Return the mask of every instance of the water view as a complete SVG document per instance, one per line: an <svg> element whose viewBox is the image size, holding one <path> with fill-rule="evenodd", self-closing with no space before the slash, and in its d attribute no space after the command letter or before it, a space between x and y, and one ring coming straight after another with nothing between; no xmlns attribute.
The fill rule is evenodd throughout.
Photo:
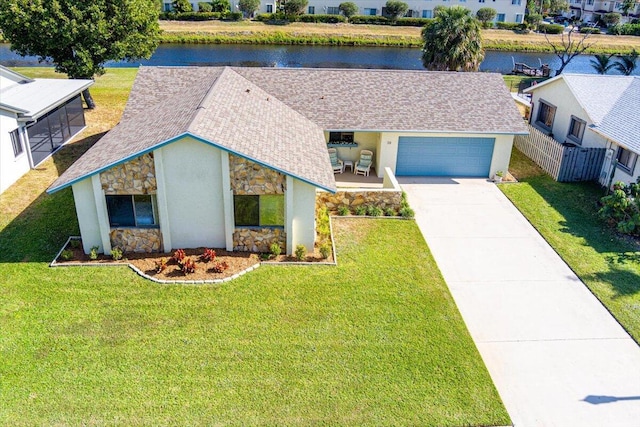
<svg viewBox="0 0 640 427"><path fill-rule="evenodd" d="M141 65L166 66L221 66L226 65L243 66L292 67L323 68L369 68L423 70L420 50L415 48L323 46L231 45L199 44L192 45L174 44L161 44L149 60L108 63L108 67L133 67ZM549 64L552 70L559 67L559 60L555 55L542 53L526 53L487 51L486 56L480 67L481 71L491 71L506 74L512 71L513 62L523 62L531 66L537 67L542 63ZM7 66L45 66L50 64L38 62L36 57L22 57L10 51L8 44L0 44L0 64ZM566 67L565 72L594 74L595 70L590 66L591 55L579 55ZM633 75L640 75L640 69L636 69ZM614 70L609 74L617 74Z"/></svg>

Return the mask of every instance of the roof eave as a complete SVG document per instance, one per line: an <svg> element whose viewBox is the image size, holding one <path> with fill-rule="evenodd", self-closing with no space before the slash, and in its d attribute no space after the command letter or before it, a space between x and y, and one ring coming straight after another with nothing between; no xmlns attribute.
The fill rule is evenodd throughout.
<svg viewBox="0 0 640 427"><path fill-rule="evenodd" d="M449 133L472 134L501 135L528 135L529 131L479 131L467 130L463 131L459 130L431 130L409 129L363 129L345 128L343 129L325 129L326 132L376 132L399 133L425 133L432 134Z"/></svg>
<svg viewBox="0 0 640 427"><path fill-rule="evenodd" d="M23 115L18 119L21 121L29 121L36 120L62 104L72 98L80 94L94 84L94 81L89 81L79 88L61 98L54 103L50 104L44 108L34 113L27 115Z"/></svg>

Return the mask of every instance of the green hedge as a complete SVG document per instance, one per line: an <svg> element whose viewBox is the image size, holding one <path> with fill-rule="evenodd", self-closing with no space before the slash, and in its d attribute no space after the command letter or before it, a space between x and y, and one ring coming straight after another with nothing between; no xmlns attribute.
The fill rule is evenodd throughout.
<svg viewBox="0 0 640 427"><path fill-rule="evenodd" d="M640 24L618 24L612 26L607 30L608 34L617 35L627 35L640 36Z"/></svg>
<svg viewBox="0 0 640 427"><path fill-rule="evenodd" d="M353 24L363 24L384 25L390 25L393 23L389 19L383 16L375 15L357 15L350 18L349 22Z"/></svg>
<svg viewBox="0 0 640 427"><path fill-rule="evenodd" d="M496 22L495 25L497 29L509 30L513 30L513 31L526 29L526 24L523 24L511 22Z"/></svg>
<svg viewBox="0 0 640 427"><path fill-rule="evenodd" d="M586 27L582 27L584 28L580 28L580 33L585 34L600 34L601 32L602 31L598 28Z"/></svg>
<svg viewBox="0 0 640 427"><path fill-rule="evenodd" d="M159 16L159 20L166 20L189 21L201 21L214 20L221 19L221 13L217 12L188 12L184 13L166 12L162 12Z"/></svg>
<svg viewBox="0 0 640 427"><path fill-rule="evenodd" d="M300 16L298 20L301 22L314 23L333 23L331 24L339 23L343 23L347 21L343 15L313 14L305 14Z"/></svg>
<svg viewBox="0 0 640 427"><path fill-rule="evenodd" d="M428 23L433 20L429 18L398 18L393 25L400 26L408 26L423 27Z"/></svg>
<svg viewBox="0 0 640 427"><path fill-rule="evenodd" d="M538 31L541 32L549 34L561 34L563 33L565 28L563 25L553 24L539 24L538 27Z"/></svg>

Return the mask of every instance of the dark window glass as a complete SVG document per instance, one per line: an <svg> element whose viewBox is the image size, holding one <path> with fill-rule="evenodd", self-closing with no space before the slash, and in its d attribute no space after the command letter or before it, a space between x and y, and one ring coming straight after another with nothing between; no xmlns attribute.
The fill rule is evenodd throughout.
<svg viewBox="0 0 640 427"><path fill-rule="evenodd" d="M238 226L259 226L259 196L236 195L234 198L234 204L235 224Z"/></svg>
<svg viewBox="0 0 640 427"><path fill-rule="evenodd" d="M150 226L155 225L153 200L151 196L147 195L134 195L134 204L136 220L136 226Z"/></svg>
<svg viewBox="0 0 640 427"><path fill-rule="evenodd" d="M586 125L586 122L575 117L572 117L571 120L568 136L568 138L576 142L581 143Z"/></svg>
<svg viewBox="0 0 640 427"><path fill-rule="evenodd" d="M330 132L329 135L329 141L332 142L337 142L341 141L346 142L354 142L354 133L352 132Z"/></svg>
<svg viewBox="0 0 640 427"><path fill-rule="evenodd" d="M637 154L629 150L620 147L618 151L618 159L617 157L618 166L625 171L633 175L633 173L637 159Z"/></svg>
<svg viewBox="0 0 640 427"><path fill-rule="evenodd" d="M555 114L556 108L542 101L541 100L538 114L537 123L542 125L550 130L552 128Z"/></svg>
<svg viewBox="0 0 640 427"><path fill-rule="evenodd" d="M284 195L277 195L262 195L258 196L250 195L238 195L234 196L234 213L236 226L284 226Z"/></svg>
<svg viewBox="0 0 640 427"><path fill-rule="evenodd" d="M119 226L135 226L135 220L133 200L130 195L107 195L106 199L110 225L114 227Z"/></svg>
<svg viewBox="0 0 640 427"><path fill-rule="evenodd" d="M23 153L23 146L20 138L19 131L18 129L14 130L14 131L10 132L10 136L14 154L15 158L16 157Z"/></svg>

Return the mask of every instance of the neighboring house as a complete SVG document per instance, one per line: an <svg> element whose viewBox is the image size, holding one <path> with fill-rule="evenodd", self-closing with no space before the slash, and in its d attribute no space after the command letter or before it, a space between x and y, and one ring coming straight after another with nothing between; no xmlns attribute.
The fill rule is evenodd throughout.
<svg viewBox="0 0 640 427"><path fill-rule="evenodd" d="M533 125L558 141L584 147L607 148L607 152L599 181L603 186L610 186L612 182L621 181L628 183L636 181L640 175L640 166L637 161L640 150L640 115L637 110L640 103L640 77L627 76L585 75L566 73L529 88L523 92L532 94L532 109L530 120Z"/></svg>
<svg viewBox="0 0 640 427"><path fill-rule="evenodd" d="M38 165L85 127L84 113L80 93L94 83L90 80L48 79L29 79L0 65L0 194L32 168Z"/></svg>
<svg viewBox="0 0 640 427"><path fill-rule="evenodd" d="M564 14L565 16L582 20L584 22L596 22L600 19L607 13L615 12L622 14L621 23L629 22L640 16L640 1L636 1L628 12L628 15L624 15L622 8L624 1L594 0L569 0L570 10Z"/></svg>
<svg viewBox="0 0 640 427"><path fill-rule="evenodd" d="M95 245L105 252L117 245L127 251L167 251L183 247L224 247L230 250L269 251L270 243L277 242L290 254L299 243L312 250L315 240L315 190L336 191L336 185L327 150L327 142L340 143L339 154L345 160L357 160L361 149L374 152L373 172L382 177L386 167L398 175L492 176L497 170L507 171L514 135L528 133L500 74L381 70L182 67L140 67L121 121L50 186L49 193L72 186L85 252Z"/></svg>
<svg viewBox="0 0 640 427"><path fill-rule="evenodd" d="M440 5L446 6L459 5L470 9L474 15L481 7L491 7L497 11L496 21L522 23L524 18L526 4L526 0L444 0L444 3L432 0L408 0L409 10L406 15L407 17L433 18L434 7ZM305 13L310 14L340 14L339 5L343 1L309 0ZM386 0L355 0L356 4L359 8L358 15L385 15L385 8ZM261 0L260 6L257 13L272 13L277 12L279 6L286 1L268 0ZM170 1L164 0L163 11L170 11L172 7ZM238 10L238 0L231 0L232 10ZM196 1L191 4L195 11L199 10Z"/></svg>

